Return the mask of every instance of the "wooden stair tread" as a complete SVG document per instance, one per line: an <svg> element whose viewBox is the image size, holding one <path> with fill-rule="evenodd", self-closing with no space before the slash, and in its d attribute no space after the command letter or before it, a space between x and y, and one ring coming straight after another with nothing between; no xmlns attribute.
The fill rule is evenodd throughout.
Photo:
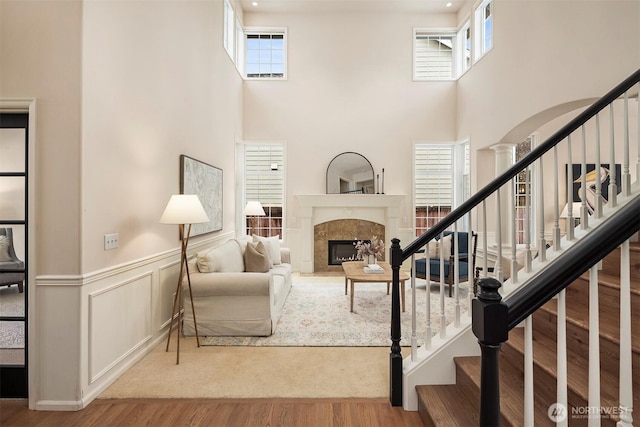
<svg viewBox="0 0 640 427"><path fill-rule="evenodd" d="M545 371L553 378L557 378L557 363L556 342L543 334L534 334L533 347L534 357L534 364ZM567 388L583 399L588 401L588 358L578 353L571 353L567 383ZM613 401L617 398L618 386L617 379L602 374L601 379L601 398L605 401ZM524 328L514 328L509 335L509 340L504 344L511 346L524 355ZM581 367L576 370L575 367Z"/></svg>
<svg viewBox="0 0 640 427"><path fill-rule="evenodd" d="M479 424L479 414L477 400L478 396L469 395L464 389L456 385L422 385L416 387L420 404L429 407L428 413L429 419L423 420L427 426L455 427L476 426Z"/></svg>
<svg viewBox="0 0 640 427"><path fill-rule="evenodd" d="M598 280L599 286L605 286L613 289L620 290L620 277L615 275L600 271L598 274ZM630 292L632 295L636 295L640 296L640 281L631 278L630 283ZM582 274L573 284L578 284L581 282L586 286L588 286L589 280L589 272Z"/></svg>
<svg viewBox="0 0 640 427"><path fill-rule="evenodd" d="M570 322L586 330L589 330L589 325L588 312L585 316L585 307L577 307L567 304L566 312L567 322ZM605 338L616 344L620 344L619 335L619 326L618 321L612 322L607 321L603 316L601 311L600 316L600 337ZM636 353L640 353L640 328L636 327L632 327L631 335L632 345L632 351ZM557 300L553 299L540 308L557 316Z"/></svg>
<svg viewBox="0 0 640 427"><path fill-rule="evenodd" d="M523 399L524 394L521 374L513 369L513 366L506 363L501 363L500 368L500 402L502 419L510 425L516 426L520 425L524 406ZM477 357L457 357L454 359L457 367L472 381L474 390L475 389L479 400L480 381L481 383L481 358ZM546 416L546 410L549 409L536 406L536 417Z"/></svg>

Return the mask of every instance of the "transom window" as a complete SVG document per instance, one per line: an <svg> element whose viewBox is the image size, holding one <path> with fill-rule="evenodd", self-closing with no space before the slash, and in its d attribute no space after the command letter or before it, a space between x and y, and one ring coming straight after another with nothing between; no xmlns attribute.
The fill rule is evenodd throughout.
<svg viewBox="0 0 640 427"><path fill-rule="evenodd" d="M246 78L271 79L284 79L286 76L286 33L284 30L272 31L258 31L245 29L245 74Z"/></svg>
<svg viewBox="0 0 640 427"><path fill-rule="evenodd" d="M454 66L455 34L450 32L434 32L430 30L422 30L416 29L414 32L414 80L450 80L454 78L455 69Z"/></svg>
<svg viewBox="0 0 640 427"><path fill-rule="evenodd" d="M492 48L493 42L493 9L492 0L484 0L476 10L475 13L475 40L476 60L480 58Z"/></svg>

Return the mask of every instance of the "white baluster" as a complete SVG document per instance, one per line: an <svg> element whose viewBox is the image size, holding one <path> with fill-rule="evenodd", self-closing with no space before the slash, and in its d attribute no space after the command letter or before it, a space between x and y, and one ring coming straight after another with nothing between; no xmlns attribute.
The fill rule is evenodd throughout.
<svg viewBox="0 0 640 427"><path fill-rule="evenodd" d="M497 280L501 283L503 282L502 250L502 241L501 210L500 208L501 204L500 189L496 193L496 234L497 258L496 267L494 273Z"/></svg>
<svg viewBox="0 0 640 427"><path fill-rule="evenodd" d="M566 317L566 291L564 290L558 294L557 307L557 396L556 401L568 410L568 406L567 353ZM564 420L556 422L558 427L564 427L568 426L568 417L565 417Z"/></svg>
<svg viewBox="0 0 640 427"><path fill-rule="evenodd" d="M458 242L459 244L458 235L458 223L457 220L454 224L453 244L454 246L454 288L455 312L454 325L457 329L460 325L460 306L458 290L459 290L459 251Z"/></svg>
<svg viewBox="0 0 640 427"><path fill-rule="evenodd" d="M602 176L601 171L600 148L600 127L599 114L596 114L595 118L596 122L596 137L595 152L596 162L595 166L596 178L596 189L595 187L596 196L594 210L595 208L594 214L596 218L602 218L602 210L603 206L602 201Z"/></svg>
<svg viewBox="0 0 640 427"><path fill-rule="evenodd" d="M440 262L440 337L445 339L446 335L446 326L445 303L445 288L444 265L444 245L442 244L444 236L442 232L440 235ZM447 254L447 259L449 258L450 254Z"/></svg>
<svg viewBox="0 0 640 427"><path fill-rule="evenodd" d="M428 244L425 248L425 262L426 274L425 272L426 280L426 319L425 342L425 348L430 349L432 345L432 334L433 336L431 317L431 301L430 287L431 283L430 279L431 275L430 266L430 258L428 248Z"/></svg>
<svg viewBox="0 0 640 427"><path fill-rule="evenodd" d="M516 254L517 244L517 216L518 218L517 202L514 201L512 208L513 213L512 214L511 239L511 254L510 261L511 281L513 284L518 283L518 271ZM517 199L518 195L516 193L516 176L511 181L511 191Z"/></svg>
<svg viewBox="0 0 640 427"><path fill-rule="evenodd" d="M631 191L631 180L629 164L630 160L629 147L630 147L629 128L628 99L628 92L626 91L624 95L624 135L623 154L622 177L622 194L625 196L629 196Z"/></svg>
<svg viewBox="0 0 640 427"><path fill-rule="evenodd" d="M581 200L580 225L582 229L588 229L588 212L586 191L587 187L587 183L586 179L587 175L586 162L586 132L585 127L586 126L582 125L582 145L581 180L580 196Z"/></svg>
<svg viewBox="0 0 640 427"><path fill-rule="evenodd" d="M610 108L610 160L609 165L611 173L610 174L610 181L608 193L608 200L609 206L613 208L617 206L617 171L616 166L615 159L614 116L614 106L612 102L609 106Z"/></svg>
<svg viewBox="0 0 640 427"><path fill-rule="evenodd" d="M530 181L531 177L531 172L530 167L527 167L525 183L525 230L524 234L525 242L525 255L524 264L525 272L530 273L532 268L531 264L532 260L531 251L531 235L530 231L531 225L531 215L532 211L531 206L531 199L530 195L531 189L531 185Z"/></svg>
<svg viewBox="0 0 640 427"><path fill-rule="evenodd" d="M524 427L534 427L534 389L533 358L532 317L530 316L525 319L524 326Z"/></svg>
<svg viewBox="0 0 640 427"><path fill-rule="evenodd" d="M473 251L473 241L474 243L473 233L472 214L469 210L468 215L469 233L467 255L468 253L468 274L467 276L469 280L468 285L467 300L468 298L468 315L471 316L471 306L473 295L472 289L475 278L475 255Z"/></svg>
<svg viewBox="0 0 640 427"><path fill-rule="evenodd" d="M567 157L567 207L566 230L566 236L568 241L572 241L574 238L575 225L573 215L573 180L574 182L572 163L572 156L571 147L572 149L571 135L568 135L567 142L568 140L567 149L568 150Z"/></svg>
<svg viewBox="0 0 640 427"><path fill-rule="evenodd" d="M600 336L599 329L599 309L598 286L598 262L590 269L589 286L589 353L588 401L589 408L601 408L600 397L600 349L599 340ZM600 426L600 417L593 414L589 417L588 424L589 427L593 427Z"/></svg>
<svg viewBox="0 0 640 427"><path fill-rule="evenodd" d="M416 329L417 331L416 318L416 292L415 273L411 275L410 283L411 281L411 293L412 297L411 314L411 359L414 363L417 359L417 336ZM411 259L412 272L416 272L415 255L416 254L412 254Z"/></svg>
<svg viewBox="0 0 640 427"><path fill-rule="evenodd" d="M536 200L538 224L538 257L541 262L546 262L546 247L545 232L544 190L544 184L543 161L542 157L538 159L537 183L538 181L537 190L537 200Z"/></svg>
<svg viewBox="0 0 640 427"><path fill-rule="evenodd" d="M631 311L630 276L630 250L628 239L621 245L620 286L620 375L619 387L620 413L618 427L633 427L633 379L631 329Z"/></svg>
<svg viewBox="0 0 640 427"><path fill-rule="evenodd" d="M561 236L559 222L559 196L558 185L554 185L554 217L553 236L553 240L554 250L558 251L561 248L560 244ZM558 174L558 150L557 145L553 147L554 173L554 182L558 183L560 182Z"/></svg>

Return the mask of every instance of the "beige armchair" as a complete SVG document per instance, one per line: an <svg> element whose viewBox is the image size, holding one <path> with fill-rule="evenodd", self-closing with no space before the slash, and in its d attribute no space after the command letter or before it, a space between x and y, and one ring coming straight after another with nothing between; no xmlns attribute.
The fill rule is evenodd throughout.
<svg viewBox="0 0 640 427"><path fill-rule="evenodd" d="M19 260L15 253L13 242L13 232L12 228L0 228L0 286L6 286L17 285L20 293L24 292L25 265L23 261Z"/></svg>

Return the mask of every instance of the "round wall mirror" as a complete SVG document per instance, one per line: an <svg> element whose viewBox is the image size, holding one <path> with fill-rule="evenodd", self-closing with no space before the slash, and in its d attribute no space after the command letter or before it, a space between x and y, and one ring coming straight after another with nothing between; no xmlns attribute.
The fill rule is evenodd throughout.
<svg viewBox="0 0 640 427"><path fill-rule="evenodd" d="M374 172L371 163L363 155L353 152L344 152L334 157L327 168L326 179L326 194L372 194L375 192L374 183Z"/></svg>

